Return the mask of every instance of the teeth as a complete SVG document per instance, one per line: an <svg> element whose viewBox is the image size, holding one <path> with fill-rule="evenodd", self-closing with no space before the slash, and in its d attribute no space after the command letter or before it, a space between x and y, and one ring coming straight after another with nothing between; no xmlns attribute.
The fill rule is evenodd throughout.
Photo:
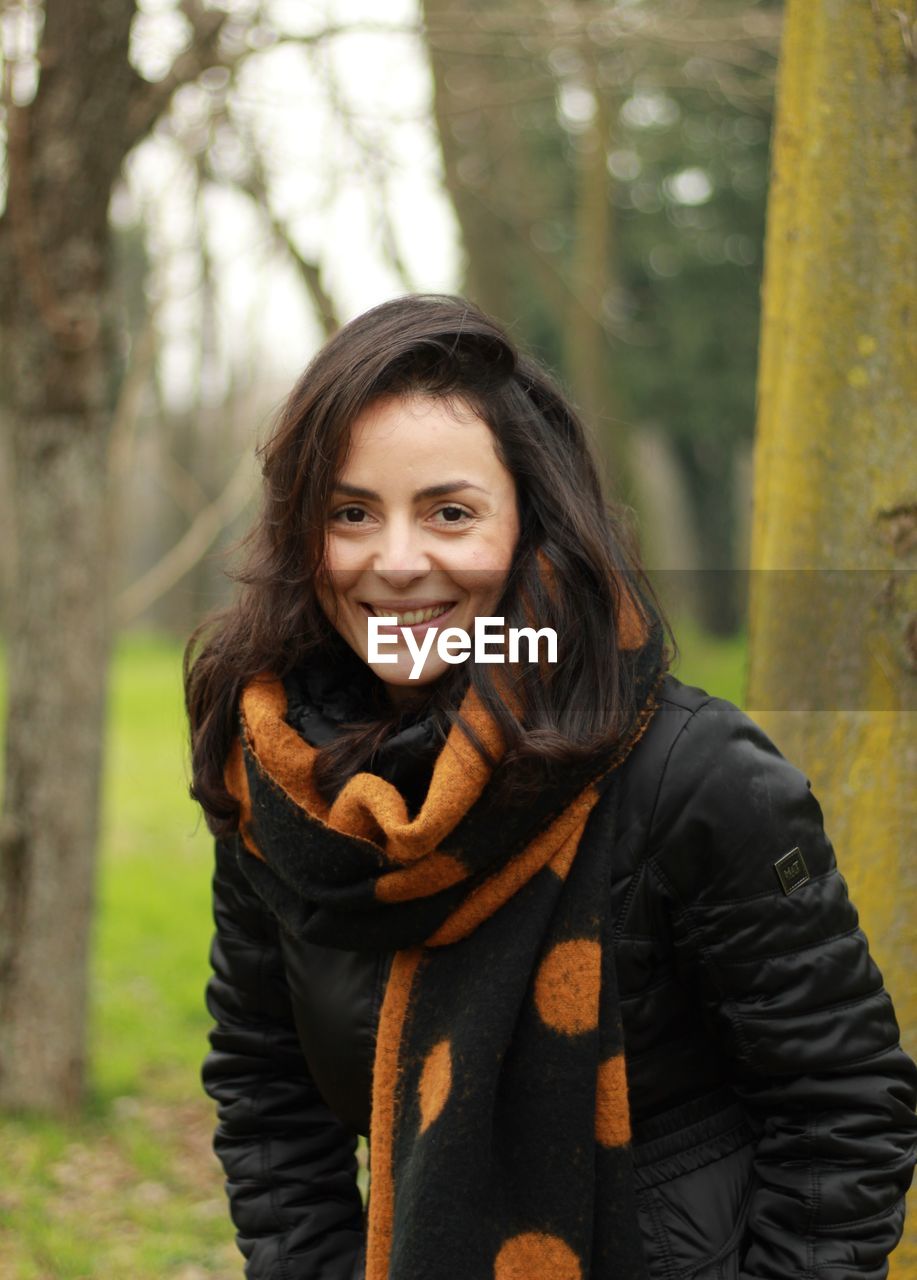
<svg viewBox="0 0 917 1280"><path fill-rule="evenodd" d="M422 622L426 622L443 614L451 608L451 604L445 604L421 610L412 610L401 613L395 613L394 611L375 608L374 611L377 617L396 617L399 625L412 626Z"/></svg>

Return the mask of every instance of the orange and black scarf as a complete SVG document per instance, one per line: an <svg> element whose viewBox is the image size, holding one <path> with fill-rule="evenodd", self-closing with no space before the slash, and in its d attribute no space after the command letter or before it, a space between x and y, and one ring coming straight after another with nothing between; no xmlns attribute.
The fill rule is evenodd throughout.
<svg viewBox="0 0 917 1280"><path fill-rule="evenodd" d="M649 722L661 667L659 627L641 627L622 659L630 664L641 709L613 752L559 770L535 797L511 809L494 801L490 770L456 724L436 758L426 798L413 819L399 790L372 772L354 774L329 805L313 786L312 766L318 752L288 724L285 685L267 674L245 688L240 705L240 734L226 769L229 789L241 804L240 832L250 880L291 931L315 943L348 948L396 951L382 1006L374 1064L371 1129L372 1179L368 1223L366 1280L641 1280L645 1273L635 1205L624 1056L609 912L618 768ZM498 760L502 747L498 730L471 687L460 710Z"/></svg>

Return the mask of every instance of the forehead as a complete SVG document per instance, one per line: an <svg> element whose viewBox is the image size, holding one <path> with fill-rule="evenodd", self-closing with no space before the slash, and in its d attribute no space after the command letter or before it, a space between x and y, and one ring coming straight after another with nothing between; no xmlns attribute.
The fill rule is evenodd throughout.
<svg viewBox="0 0 917 1280"><path fill-rule="evenodd" d="M504 469L497 456L494 437L489 425L466 403L460 399L444 400L421 395L403 397L389 396L375 400L359 415L352 425L348 447L340 475L352 478L353 471L384 466L410 468L453 465L458 462L481 469Z"/></svg>

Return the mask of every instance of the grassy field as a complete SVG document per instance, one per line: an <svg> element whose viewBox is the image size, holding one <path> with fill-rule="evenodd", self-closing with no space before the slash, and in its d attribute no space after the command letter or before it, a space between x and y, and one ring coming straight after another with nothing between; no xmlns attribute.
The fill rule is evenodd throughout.
<svg viewBox="0 0 917 1280"><path fill-rule="evenodd" d="M229 1280L242 1275L217 1165L210 1149L214 1107L201 1091L198 1075L210 1021L202 1003L211 928L209 898L211 841L187 793L178 647L165 640L130 636L119 645L114 667L107 748L102 846L92 970L91 1093L85 1116L73 1124L22 1118L0 1120L0 1275L6 1280L98 1280L130 1276L132 1280ZM739 702L744 678L744 651L741 641L711 642L686 628L678 632L682 653L676 675Z"/></svg>

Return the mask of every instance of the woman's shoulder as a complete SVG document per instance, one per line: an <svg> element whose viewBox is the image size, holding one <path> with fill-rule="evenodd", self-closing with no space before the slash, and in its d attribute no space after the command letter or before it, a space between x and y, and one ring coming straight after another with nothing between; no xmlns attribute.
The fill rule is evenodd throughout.
<svg viewBox="0 0 917 1280"><path fill-rule="evenodd" d="M722 775L763 768L765 760L793 769L764 729L733 702L686 683L667 672L657 693L657 709L648 732L654 754L665 756L666 771L691 777L711 766Z"/></svg>
<svg viewBox="0 0 917 1280"><path fill-rule="evenodd" d="M660 690L656 714L641 746L647 752L642 766L648 776L643 788L648 812L648 855L671 875L677 887L688 892L696 875L747 894L780 889L781 860L795 855L808 876L834 871L834 853L824 832L821 811L803 772L786 759L761 726L731 702L667 675Z"/></svg>
<svg viewBox="0 0 917 1280"><path fill-rule="evenodd" d="M764 748L779 756L777 749L760 727L732 702L711 694L702 688L685 683L670 673L665 673L656 695L656 707L648 728L634 753L634 762L639 768L666 778L669 783L689 776L711 760L717 760L721 768L727 763L739 763L731 758L742 753L736 749L744 742L752 743L757 749Z"/></svg>

